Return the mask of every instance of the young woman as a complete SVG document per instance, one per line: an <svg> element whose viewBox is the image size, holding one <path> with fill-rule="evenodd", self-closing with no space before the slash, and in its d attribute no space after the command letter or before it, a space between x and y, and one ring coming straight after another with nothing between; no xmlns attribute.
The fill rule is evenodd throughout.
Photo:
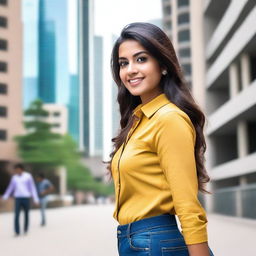
<svg viewBox="0 0 256 256"><path fill-rule="evenodd" d="M181 70L172 43L163 31L156 26L148 23L133 23L126 26L122 31L113 48L111 63L113 76L118 88L118 94L117 99L119 104L121 117L120 124L121 128L118 135L112 139L114 143L114 151L110 154L111 160L108 167L114 180L116 202L114 216L119 223L117 230L119 255L124 256L132 255L171 256L206 256L213 255L208 245L206 214L198 199L198 190L208 193L203 186L209 181L204 165L204 154L206 147L203 131L205 120L204 115L194 101L188 87L184 82ZM177 226L175 215L180 219L182 233Z"/></svg>

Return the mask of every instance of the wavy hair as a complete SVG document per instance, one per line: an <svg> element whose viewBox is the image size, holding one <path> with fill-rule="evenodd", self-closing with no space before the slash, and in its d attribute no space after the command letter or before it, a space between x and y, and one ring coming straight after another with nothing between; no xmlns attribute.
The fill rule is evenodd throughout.
<svg viewBox="0 0 256 256"><path fill-rule="evenodd" d="M205 184L210 181L210 179L205 168L205 159L204 154L206 150L206 144L203 132L205 121L205 116L191 95L190 90L184 79L175 51L171 42L167 35L158 27L149 23L135 22L124 27L119 38L116 41L113 47L111 59L111 66L113 78L118 88L118 92L117 99L121 116L120 124L120 128L116 137L112 138L113 146L113 150L110 155L110 161L104 161L108 164L107 168L111 175L111 163L114 155L119 148L123 143L133 123L134 114L132 115L133 110L142 102L139 96L133 96L126 88L122 82L119 73L120 69L118 60L119 56L119 48L122 43L127 40L134 40L141 44L158 62L161 67L167 70L167 75L163 76L160 81L160 88L169 100L177 106L189 116L196 130L196 141L194 151L198 182L198 189L202 192L209 193L205 188Z"/></svg>

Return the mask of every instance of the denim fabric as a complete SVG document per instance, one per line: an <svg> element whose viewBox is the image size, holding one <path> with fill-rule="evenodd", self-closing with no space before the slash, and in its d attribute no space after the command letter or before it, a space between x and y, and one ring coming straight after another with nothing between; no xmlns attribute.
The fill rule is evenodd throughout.
<svg viewBox="0 0 256 256"><path fill-rule="evenodd" d="M48 199L48 198L49 197L45 196L41 198L40 199L40 204L41 220L41 225L46 225L46 216L45 212L47 207Z"/></svg>
<svg viewBox="0 0 256 256"><path fill-rule="evenodd" d="M144 219L125 225L119 225L117 229L118 247L118 251L120 256L184 256L189 256L189 253L183 237L177 226L176 220L174 215L164 214L165 215L156 216L149 218ZM212 252L209 247L210 256L214 256Z"/></svg>
<svg viewBox="0 0 256 256"><path fill-rule="evenodd" d="M15 232L17 235L20 234L20 229L19 218L21 209L25 210L24 211L24 232L26 232L28 231L29 221L29 215L30 203L30 199L28 198L15 198Z"/></svg>

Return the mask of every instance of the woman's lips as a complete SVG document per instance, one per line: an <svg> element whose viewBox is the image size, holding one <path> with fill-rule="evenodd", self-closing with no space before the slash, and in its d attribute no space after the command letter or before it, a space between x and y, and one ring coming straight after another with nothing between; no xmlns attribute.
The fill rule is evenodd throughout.
<svg viewBox="0 0 256 256"><path fill-rule="evenodd" d="M136 86L140 84L144 78L135 78L133 79L129 79L128 81L131 86Z"/></svg>

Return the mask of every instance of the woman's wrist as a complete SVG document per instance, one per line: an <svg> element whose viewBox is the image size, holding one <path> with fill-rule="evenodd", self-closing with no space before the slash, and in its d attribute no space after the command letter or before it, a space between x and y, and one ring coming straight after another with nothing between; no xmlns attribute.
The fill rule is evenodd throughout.
<svg viewBox="0 0 256 256"><path fill-rule="evenodd" d="M202 243L195 244L189 245L187 245L189 252L189 256L210 256L210 252L209 250L208 243L206 242Z"/></svg>

